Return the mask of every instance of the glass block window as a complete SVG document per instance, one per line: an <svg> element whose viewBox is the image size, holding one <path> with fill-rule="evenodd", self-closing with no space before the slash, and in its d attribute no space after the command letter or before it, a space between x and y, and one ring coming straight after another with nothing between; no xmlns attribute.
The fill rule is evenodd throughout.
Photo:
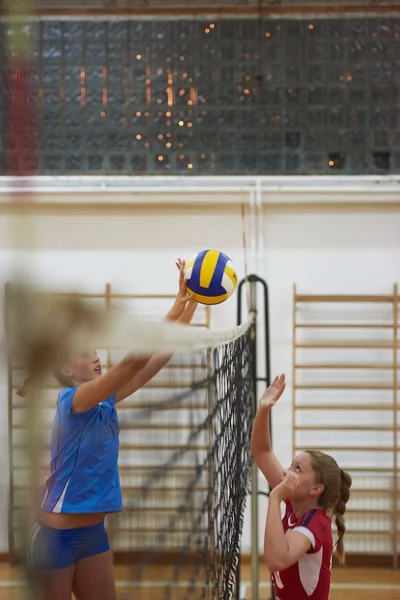
<svg viewBox="0 0 400 600"><path fill-rule="evenodd" d="M43 21L31 26L30 34L34 44L32 54L32 102L35 107L35 122L25 136L37 143L37 173L48 174L372 174L400 173L400 18L348 18L321 19L226 19L213 22L198 20ZM10 98L6 89L0 104L1 140L6 139ZM2 143L1 173L7 173L7 150ZM5 26L3 36L5 43L13 31Z"/></svg>

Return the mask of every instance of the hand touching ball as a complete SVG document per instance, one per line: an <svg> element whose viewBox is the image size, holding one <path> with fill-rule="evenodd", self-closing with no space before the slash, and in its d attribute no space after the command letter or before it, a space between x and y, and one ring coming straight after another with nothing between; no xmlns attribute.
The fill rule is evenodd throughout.
<svg viewBox="0 0 400 600"><path fill-rule="evenodd" d="M205 305L214 305L219 304L227 300L233 293L237 286L237 274L232 262L228 256L223 253L216 250L205 250L200 252L188 261L185 268L185 277L187 280L187 293L191 296L198 302Z"/></svg>

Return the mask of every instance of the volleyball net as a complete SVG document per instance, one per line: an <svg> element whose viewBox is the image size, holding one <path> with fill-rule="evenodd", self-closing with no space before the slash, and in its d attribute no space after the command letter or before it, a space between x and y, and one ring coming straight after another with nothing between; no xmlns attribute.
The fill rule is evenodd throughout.
<svg viewBox="0 0 400 600"><path fill-rule="evenodd" d="M153 587L151 597L165 599L174 598L230 598L233 594L239 556L247 488L250 472L249 442L250 418L250 375L249 332L245 331L240 337L216 349L176 357L176 361L190 360L188 368L180 362L171 363L176 376L180 371L182 377L170 383L172 388L179 383L187 389L172 393L162 403L157 398L159 387L142 391L153 396L145 408L138 409L137 425L147 440L140 452L141 440L135 442L144 462L153 461L151 465L138 465L135 469L122 465L121 474L125 498L125 512L115 517L115 523L111 527L114 549L130 550L133 568L129 578L135 587L135 598L139 593L147 599L151 581L158 580L158 587ZM133 591L128 589L120 596L127 599L133 597ZM155 409L150 408L153 401L156 405ZM128 418L134 418L134 411ZM189 367L190 376L185 372Z"/></svg>
<svg viewBox="0 0 400 600"><path fill-rule="evenodd" d="M94 310L78 299L48 303L44 297L38 302L30 303L29 296L18 292L8 300L13 312L8 314L10 347L21 365L37 370L39 377L46 378L43 365L62 348L81 347L84 342L92 347L109 348L110 365L116 363L127 351L139 355L158 353L173 354L170 362L150 383L120 404L120 473L124 504L124 512L108 516L107 525L115 562L125 564L123 581L118 583L118 598L125 600L138 596L146 600L230 598L234 591L242 535L244 511L251 470L249 447L251 408L252 359L250 342L252 320L229 331L214 332L202 327L144 322L118 311L113 313ZM37 472L42 482L46 474L45 465L48 460L48 443L43 444L43 429L49 432L56 390L50 389L49 395L37 391L45 386L39 384L30 397L13 399L17 412L32 420L32 411L41 412L46 421L36 436L31 430L24 447L22 436L13 439L15 500L23 508L22 487L27 485L28 472ZM18 551L24 552L28 537L17 533L16 544ZM40 455L41 465L32 465L32 458ZM55 327L55 323L69 323L67 327Z"/></svg>

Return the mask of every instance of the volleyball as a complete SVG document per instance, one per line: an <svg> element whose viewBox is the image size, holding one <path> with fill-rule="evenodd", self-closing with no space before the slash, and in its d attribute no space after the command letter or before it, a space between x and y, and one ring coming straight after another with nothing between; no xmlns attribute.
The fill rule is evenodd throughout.
<svg viewBox="0 0 400 600"><path fill-rule="evenodd" d="M237 286L237 274L230 258L223 253L216 250L205 250L200 252L189 260L186 264L185 271L185 276L187 280L187 293L195 299L199 303L207 305L214 305L219 304L227 300L235 290Z"/></svg>

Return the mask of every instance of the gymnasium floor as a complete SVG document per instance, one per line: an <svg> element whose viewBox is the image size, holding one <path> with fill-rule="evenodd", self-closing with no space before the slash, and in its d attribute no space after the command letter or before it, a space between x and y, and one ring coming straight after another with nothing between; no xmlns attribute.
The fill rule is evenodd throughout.
<svg viewBox="0 0 400 600"><path fill-rule="evenodd" d="M363 569L354 568L350 569L335 569L333 579L333 587L330 600L400 600L400 570ZM117 582L118 596L123 600L140 598L140 600L162 600L163 567L159 566L154 569L154 577L142 583L141 591L138 595L138 588L134 581L130 580L130 569L126 567L117 567ZM24 600L23 587L19 582L19 575L18 570L5 564L0 564L0 600ZM261 573L260 600L269 600L268 574L266 568L261 567ZM242 583L250 582L250 569L247 565L242 568ZM250 584L247 590L246 599L251 600L251 589ZM172 600L179 597L179 593L172 595Z"/></svg>

